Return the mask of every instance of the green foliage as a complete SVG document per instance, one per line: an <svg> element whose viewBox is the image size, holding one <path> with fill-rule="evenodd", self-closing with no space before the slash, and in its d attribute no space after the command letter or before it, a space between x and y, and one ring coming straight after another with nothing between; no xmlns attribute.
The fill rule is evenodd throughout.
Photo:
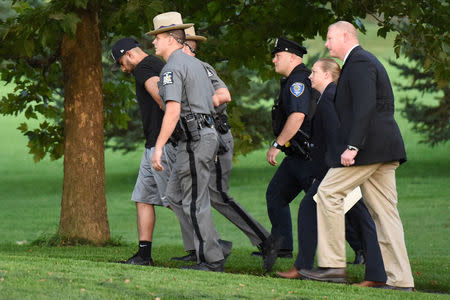
<svg viewBox="0 0 450 300"><path fill-rule="evenodd" d="M85 9L98 11L100 33L103 47L105 115L105 128L108 144L118 149L130 149L141 142L142 135L135 133L125 134L123 130L138 129L131 84L114 78L109 71L111 44L123 36L135 36L145 48L151 48L150 38L143 35L153 28L152 19L156 14L170 10L181 11L185 22L195 22L197 32L208 37L208 41L201 45L199 58L212 63L229 87L233 98L230 108L230 118L237 141L237 153L244 153L260 147L270 136L269 108L277 85L278 76L273 70L270 53L275 37L284 36L302 43L318 34L325 38L328 25L340 19L352 21L361 31L366 31L362 20L369 14L377 19L379 29L378 34L383 37L392 30L397 33L394 46L398 55L403 53L407 56L417 53L423 54L424 60L420 67L432 74L438 88L443 89L449 85L449 5L447 1L437 0L395 0L389 1L351 0L335 1L241 0L191 1L135 0L127 1L121 0L19 1L1 0L0 5L0 36L2 43L0 50L1 80L15 84L16 88L14 92L2 98L0 102L0 114L16 115L24 113L27 118L47 121L49 125L23 131L34 142L28 145L38 161L47 152L53 158L61 157L63 149L59 146L64 140L63 136L44 139L45 134L63 134L63 101L64 91L61 78L60 47L63 34L73 36L79 21L78 12ZM424 133L437 128L437 124L443 124L441 120L433 125L416 125L419 131ZM445 114L436 115L433 111L422 110L424 116L444 118ZM430 135L442 136L431 131Z"/></svg>
<svg viewBox="0 0 450 300"><path fill-rule="evenodd" d="M398 63L390 59L390 64L399 69L402 77L409 78L411 81L397 83L398 89L407 91L417 90L421 96L425 93L435 95L435 103L424 103L420 97L405 97L399 100L404 103L404 107L402 111L403 116L413 124L413 130L421 134L423 138L420 142L434 146L440 143L447 143L450 139L450 87L448 86L439 89L437 84L433 79L433 74L431 71L425 72L422 71L425 59L420 52L410 56L407 64Z"/></svg>

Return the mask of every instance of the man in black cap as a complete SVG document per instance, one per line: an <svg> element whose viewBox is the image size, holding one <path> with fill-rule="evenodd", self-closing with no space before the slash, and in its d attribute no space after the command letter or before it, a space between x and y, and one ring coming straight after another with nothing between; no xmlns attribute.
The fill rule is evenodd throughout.
<svg viewBox="0 0 450 300"><path fill-rule="evenodd" d="M144 265L154 265L151 255L152 238L155 222L155 214L154 205L169 207L169 203L166 199L166 189L172 166L175 160L176 150L173 145L169 143L164 146L162 160L165 170L157 173L152 167L152 158L156 141L161 127L163 117L162 104L157 84L164 63L153 55L149 55L140 48L138 42L132 38L122 38L112 46L112 56L116 63L115 67L120 67L122 71L133 74L135 78L136 96L139 105L146 142L138 176L132 195L132 201L136 202L139 245L139 251L129 259L119 262L127 264Z"/></svg>
<svg viewBox="0 0 450 300"><path fill-rule="evenodd" d="M275 99L272 111L272 125L275 138L267 153L267 162L273 166L277 165L276 157L282 150L286 155L268 186L266 196L268 213L272 226L271 230L273 247L277 249L265 262L266 269L270 270L275 262L277 256L288 258L292 257L293 242L291 218L289 204L302 190L307 191L313 181L308 166L310 160L307 140L310 130L310 121L307 117L311 109L312 88L308 77L311 72L303 63L302 56L308 52L305 48L293 41L283 38L278 38L272 52L275 71L284 76L281 80L279 98Z"/></svg>

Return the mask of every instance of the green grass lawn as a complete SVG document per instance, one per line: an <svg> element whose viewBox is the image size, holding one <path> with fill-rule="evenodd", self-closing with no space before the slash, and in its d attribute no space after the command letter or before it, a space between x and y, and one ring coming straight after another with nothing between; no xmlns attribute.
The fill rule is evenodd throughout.
<svg viewBox="0 0 450 300"><path fill-rule="evenodd" d="M179 270L180 263L170 261L170 257L183 254L179 225L173 213L167 209L157 207L157 220L154 237L153 256L157 267L127 266L113 262L131 256L136 250L137 240L135 206L130 200L143 148L127 155L106 151L106 187L109 223L113 239L122 243L118 246L98 247L83 246L69 247L40 247L29 244L34 240L52 235L58 230L63 172L62 160L53 162L46 159L35 165L26 147L26 140L17 129L22 119L0 116L0 212L0 299L110 299L157 299L328 299L427 299L450 298L449 243L450 148L448 144L432 148L418 143L419 137L410 130L410 125L397 115L406 144L408 161L397 170L397 181L400 213L403 221L408 252L418 292L413 293L357 288L350 285L344 285L280 279L274 273L264 274L260 259L249 255L254 249L245 235L214 211L214 222L222 238L233 241L233 252L227 262L225 274ZM238 159L233 170L230 193L262 224L270 228L265 205L265 191L275 169L266 163L264 149ZM363 38L368 50L374 45L384 61L393 55L390 41ZM350 283L362 280L364 272L363 266L349 265L348 270ZM292 266L293 259L277 260L274 270L286 270ZM290 205L295 225L300 196ZM399 80L396 71L385 64L393 81ZM324 47L315 40L311 47ZM352 260L353 255L349 248L347 260ZM9 88L0 87L0 96Z"/></svg>

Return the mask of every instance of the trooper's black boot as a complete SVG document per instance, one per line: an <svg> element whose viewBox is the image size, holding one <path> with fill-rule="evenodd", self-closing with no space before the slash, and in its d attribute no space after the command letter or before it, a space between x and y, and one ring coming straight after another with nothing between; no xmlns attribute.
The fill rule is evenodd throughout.
<svg viewBox="0 0 450 300"><path fill-rule="evenodd" d="M232 249L232 242L224 240L218 239L219 244L222 248L224 259L226 261L228 257L231 253Z"/></svg>
<svg viewBox="0 0 450 300"><path fill-rule="evenodd" d="M263 242L262 250L261 248L261 250L263 258L263 269L267 271L268 272L272 271L272 269L275 263L278 256L279 249L282 243L282 238L280 237L275 237L271 235Z"/></svg>
<svg viewBox="0 0 450 300"><path fill-rule="evenodd" d="M196 253L195 250L190 250L192 251L188 251L188 254L184 256L178 257L172 257L171 260L182 261L187 261L185 262L192 261L197 261Z"/></svg>
<svg viewBox="0 0 450 300"><path fill-rule="evenodd" d="M225 259L210 263L204 262L202 262L197 264L186 266L182 266L181 269L198 270L204 271L219 272L224 272L225 268Z"/></svg>
<svg viewBox="0 0 450 300"><path fill-rule="evenodd" d="M286 249L279 249L277 252L277 257L280 258L293 258L292 250ZM258 246L259 251L255 251L251 253L251 256L261 257L263 256L262 251L260 247L262 246L258 245L257 248Z"/></svg>

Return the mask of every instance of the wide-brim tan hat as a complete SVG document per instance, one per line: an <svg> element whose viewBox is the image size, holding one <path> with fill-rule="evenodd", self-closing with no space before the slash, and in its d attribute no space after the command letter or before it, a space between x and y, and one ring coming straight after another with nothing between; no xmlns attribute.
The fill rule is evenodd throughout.
<svg viewBox="0 0 450 300"><path fill-rule="evenodd" d="M179 29L185 29L193 26L195 24L191 23L183 24L182 18L180 13L176 12L168 12L157 15L153 18L154 30L145 34L150 35L156 35L163 32Z"/></svg>
<svg viewBox="0 0 450 300"><path fill-rule="evenodd" d="M192 27L186 28L185 31L186 40L202 41L206 41L207 39L206 37L198 35L195 34L195 30L193 26Z"/></svg>

